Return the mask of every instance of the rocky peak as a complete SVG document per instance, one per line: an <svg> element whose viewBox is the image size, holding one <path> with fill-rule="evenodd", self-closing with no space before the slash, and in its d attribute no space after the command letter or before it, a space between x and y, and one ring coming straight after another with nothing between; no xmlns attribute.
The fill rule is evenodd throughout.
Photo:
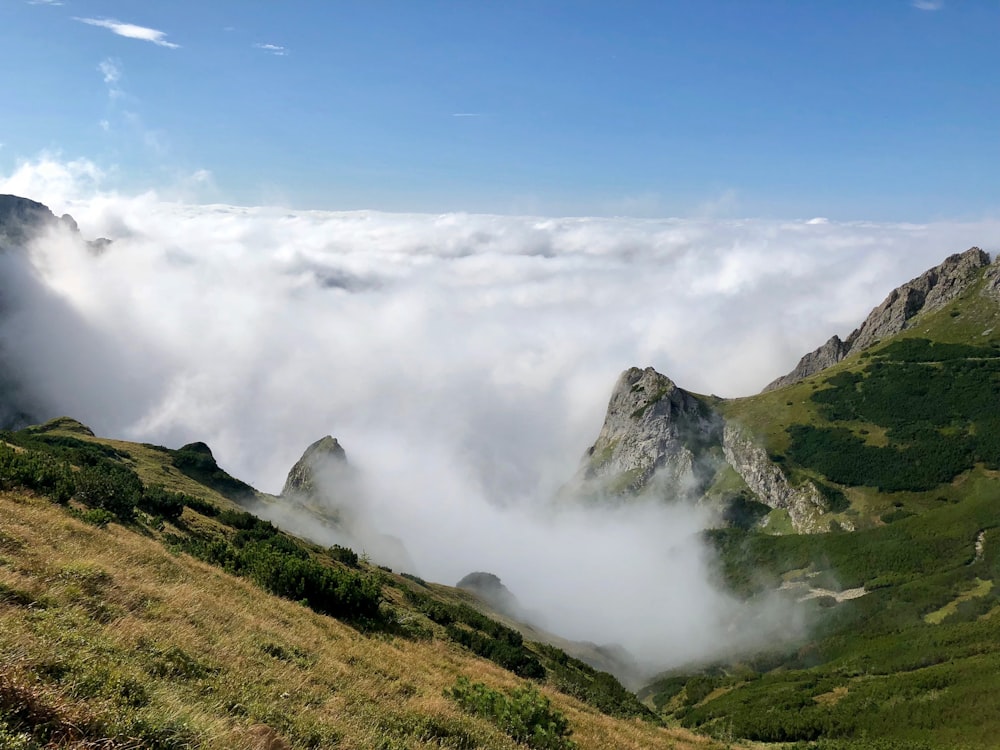
<svg viewBox="0 0 1000 750"><path fill-rule="evenodd" d="M318 492L317 485L317 475L322 466L347 467L346 453L337 439L327 435L310 445L289 472L282 492L283 496L294 494L313 496Z"/></svg>
<svg viewBox="0 0 1000 750"><path fill-rule="evenodd" d="M589 494L636 492L648 487L655 474L675 496L700 489L705 481L704 455L710 446L721 444L722 420L706 402L679 387L667 377L648 367L628 369L619 377L610 399L604 423L596 442L587 452L576 483Z"/></svg>
<svg viewBox="0 0 1000 750"><path fill-rule="evenodd" d="M944 262L894 290L873 310L862 324L843 342L836 335L820 348L805 355L792 372L773 381L765 387L764 391L774 390L804 379L907 328L911 319L920 314L941 308L963 293L975 282L983 268L990 265L990 256L978 247L973 247L963 253L950 255Z"/></svg>
<svg viewBox="0 0 1000 750"><path fill-rule="evenodd" d="M62 225L75 234L79 232L76 221L67 213L58 219L48 207L40 203L17 195L0 195L0 247L18 247L33 239L40 231Z"/></svg>

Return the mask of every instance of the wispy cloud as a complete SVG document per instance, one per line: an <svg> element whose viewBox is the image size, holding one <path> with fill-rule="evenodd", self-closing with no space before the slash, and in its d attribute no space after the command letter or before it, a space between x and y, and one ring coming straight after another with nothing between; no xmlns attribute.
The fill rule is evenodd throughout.
<svg viewBox="0 0 1000 750"><path fill-rule="evenodd" d="M913 0L912 5L916 8L925 11L936 11L942 9L944 5L943 0Z"/></svg>
<svg viewBox="0 0 1000 750"><path fill-rule="evenodd" d="M159 46L177 50L181 46L166 40L166 32L133 24L121 22L115 19L101 19L76 17L75 20L90 25L105 28L117 35L133 39L150 42Z"/></svg>
<svg viewBox="0 0 1000 750"><path fill-rule="evenodd" d="M252 46L258 49L262 50L276 56L287 56L288 52L287 48L281 45L270 43L257 43Z"/></svg>
<svg viewBox="0 0 1000 750"><path fill-rule="evenodd" d="M474 118L483 117L482 113L466 112L460 112L456 113L452 113L451 116L458 118Z"/></svg>
<svg viewBox="0 0 1000 750"><path fill-rule="evenodd" d="M28 4L35 5L61 6L65 4L60 0L27 0Z"/></svg>
<svg viewBox="0 0 1000 750"><path fill-rule="evenodd" d="M112 58L107 58L98 65L98 71L102 74L104 82L108 90L108 94L111 99L116 99L122 96L123 92L119 85L123 74L122 67L120 61Z"/></svg>

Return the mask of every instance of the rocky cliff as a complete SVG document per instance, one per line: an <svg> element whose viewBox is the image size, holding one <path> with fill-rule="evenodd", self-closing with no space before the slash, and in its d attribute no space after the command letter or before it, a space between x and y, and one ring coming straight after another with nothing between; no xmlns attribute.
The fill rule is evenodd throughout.
<svg viewBox="0 0 1000 750"><path fill-rule="evenodd" d="M844 342L836 335L819 348L805 355L791 372L773 381L765 387L764 391L774 390L805 379L853 354L860 352L878 342L907 328L913 318L922 313L941 308L960 295L979 278L981 269L990 265L989 255L976 246L963 253L951 255L941 264L892 291L885 299Z"/></svg>
<svg viewBox="0 0 1000 750"><path fill-rule="evenodd" d="M713 475L726 463L740 476L758 501L771 508L787 511L793 527L799 534L827 530L821 516L828 510L825 498L810 481L793 487L778 465L771 461L766 450L735 425L727 424L709 402L678 387L670 379L651 368L631 368L620 375L610 399L604 424L595 444L587 452L572 488L576 497L598 499L602 497L645 494L666 500L701 501Z"/></svg>
<svg viewBox="0 0 1000 750"><path fill-rule="evenodd" d="M575 483L577 490L588 496L614 495L640 492L656 488L675 496L700 494L714 471L710 450L722 444L722 420L706 401L678 387L668 378L650 368L631 368L621 375L613 390L602 429L594 445L588 450Z"/></svg>
<svg viewBox="0 0 1000 750"><path fill-rule="evenodd" d="M25 198L13 195L0 195L0 250L9 250L22 247L44 230L61 226L75 234L80 233L76 222L68 213L58 219L48 207L41 203Z"/></svg>
<svg viewBox="0 0 1000 750"><path fill-rule="evenodd" d="M766 451L736 426L727 424L724 430L723 445L725 459L741 477L760 502L772 508L787 510L793 527L797 533L813 533L827 530L825 525L819 517L827 511L827 502L813 483L808 481L798 486L792 486L778 465L772 462Z"/></svg>
<svg viewBox="0 0 1000 750"><path fill-rule="evenodd" d="M330 488L324 488L321 475L330 469L347 468L346 453L336 438L327 435L310 445L299 460L295 463L289 472L282 493L283 497L296 494L314 498Z"/></svg>

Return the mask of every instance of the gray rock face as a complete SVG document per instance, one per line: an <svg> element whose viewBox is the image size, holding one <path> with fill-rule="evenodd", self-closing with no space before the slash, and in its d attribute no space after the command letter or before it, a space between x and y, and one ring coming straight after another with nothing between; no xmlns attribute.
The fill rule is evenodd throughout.
<svg viewBox="0 0 1000 750"><path fill-rule="evenodd" d="M42 231L62 225L75 234L79 232L77 224L73 218L67 214L58 219L44 204L22 197L11 195L0 195L0 249L10 249L16 247L22 247Z"/></svg>
<svg viewBox="0 0 1000 750"><path fill-rule="evenodd" d="M982 290L982 294L995 300L1000 301L1000 255L998 255L984 273L984 285Z"/></svg>
<svg viewBox="0 0 1000 750"><path fill-rule="evenodd" d="M287 476L282 495L286 496L294 494L312 498L321 492L321 482L319 475L330 468L347 468L346 453L336 438L327 435L309 446L296 464L292 467Z"/></svg>
<svg viewBox="0 0 1000 750"><path fill-rule="evenodd" d="M828 508L826 501L811 481L795 487L791 486L781 469L771 461L766 451L734 425L728 424L724 427L723 448L726 460L743 479L761 502L773 508L787 510L793 526L797 533L813 533L825 530L819 518Z"/></svg>
<svg viewBox="0 0 1000 750"><path fill-rule="evenodd" d="M976 246L963 253L949 256L943 263L892 291L881 304L872 311L864 322L843 342L836 335L820 348L804 356L792 372L773 381L765 387L764 391L774 390L805 379L851 355L866 349L881 340L905 329L911 319L921 313L941 308L964 292L978 277L981 269L990 265L989 255Z"/></svg>
<svg viewBox="0 0 1000 750"><path fill-rule="evenodd" d="M610 400L604 424L595 444L589 449L577 478L577 485L588 495L635 493L648 488L655 479L674 495L699 494L711 474L708 453L709 449L722 443L722 420L708 404L675 385L671 380L652 369L631 368L620 376Z"/></svg>

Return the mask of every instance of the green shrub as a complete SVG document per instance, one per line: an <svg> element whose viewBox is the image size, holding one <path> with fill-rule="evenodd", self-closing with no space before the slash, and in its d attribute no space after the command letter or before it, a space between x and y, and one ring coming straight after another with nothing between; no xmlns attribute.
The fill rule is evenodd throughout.
<svg viewBox="0 0 1000 750"><path fill-rule="evenodd" d="M302 601L315 611L336 617L367 621L379 620L382 595L380 578L330 565L310 557L303 544L281 533L271 524L247 514L233 514L228 516L247 528L241 529L230 543L225 540L170 536L177 548L233 573L250 579L269 592L296 601ZM225 510L219 518L231 513Z"/></svg>
<svg viewBox="0 0 1000 750"><path fill-rule="evenodd" d="M545 677L545 670L539 661L520 645L515 646L509 642L494 638L477 631L449 624L446 629L450 639L464 646L474 653L490 660L502 667L522 677L541 679Z"/></svg>
<svg viewBox="0 0 1000 750"><path fill-rule="evenodd" d="M334 559L350 567L356 568L359 564L359 557L356 552L346 547L336 544L328 549L328 554Z"/></svg>
<svg viewBox="0 0 1000 750"><path fill-rule="evenodd" d="M123 467L107 463L82 468L76 475L76 498L89 507L103 509L115 514L120 520L130 520L134 515L136 505L143 493L143 486L135 472Z"/></svg>
<svg viewBox="0 0 1000 750"><path fill-rule="evenodd" d="M117 519L115 514L102 508L91 508L79 514L80 519L89 524L102 528L106 526Z"/></svg>
<svg viewBox="0 0 1000 750"><path fill-rule="evenodd" d="M187 496L166 490L160 485L145 488L137 504L139 508L153 515L172 521L179 519L188 500Z"/></svg>
<svg viewBox="0 0 1000 750"><path fill-rule="evenodd" d="M534 647L541 658L543 665L549 672L552 683L559 691L572 696L596 708L607 715L622 718L638 717L648 721L655 721L656 717L635 695L624 688L617 678L606 672L599 671L584 662L569 655L557 647L537 642Z"/></svg>
<svg viewBox="0 0 1000 750"><path fill-rule="evenodd" d="M552 707L549 699L531 685L517 688L508 694L492 689L482 683L471 683L466 677L460 677L451 689L445 691L445 695L454 700L466 711L489 720L516 741L538 750L571 750L577 747L569 738L572 732L564 715Z"/></svg>
<svg viewBox="0 0 1000 750"><path fill-rule="evenodd" d="M923 491L949 481L981 460L990 468L1000 468L1000 418L996 414L997 383L1000 378L1000 359L995 348L931 342L925 339L903 339L878 350L877 359L860 372L842 372L823 381L828 387L813 393L810 398L820 406L820 414L830 422L857 421L876 424L885 429L888 445L871 446L846 429L795 425L788 429L792 443L787 456L802 466L815 469L833 481L851 486L866 485L885 491Z"/></svg>
<svg viewBox="0 0 1000 750"><path fill-rule="evenodd" d="M699 703L705 699L716 687L716 683L714 679L705 675L697 675L687 681L685 687L685 704L690 705L694 705Z"/></svg>
<svg viewBox="0 0 1000 750"><path fill-rule="evenodd" d="M62 504L67 502L73 495L76 485L73 471L68 463L42 452L31 450L16 451L8 445L0 442L0 487L5 489L22 488L34 491Z"/></svg>
<svg viewBox="0 0 1000 750"><path fill-rule="evenodd" d="M406 588L404 593L408 600L422 613L436 623L445 626L450 639L464 646L474 653L490 660L520 676L540 679L545 677L545 669L538 660L524 645L523 638L519 632L493 620L465 604L448 604L437 601L425 594Z"/></svg>

